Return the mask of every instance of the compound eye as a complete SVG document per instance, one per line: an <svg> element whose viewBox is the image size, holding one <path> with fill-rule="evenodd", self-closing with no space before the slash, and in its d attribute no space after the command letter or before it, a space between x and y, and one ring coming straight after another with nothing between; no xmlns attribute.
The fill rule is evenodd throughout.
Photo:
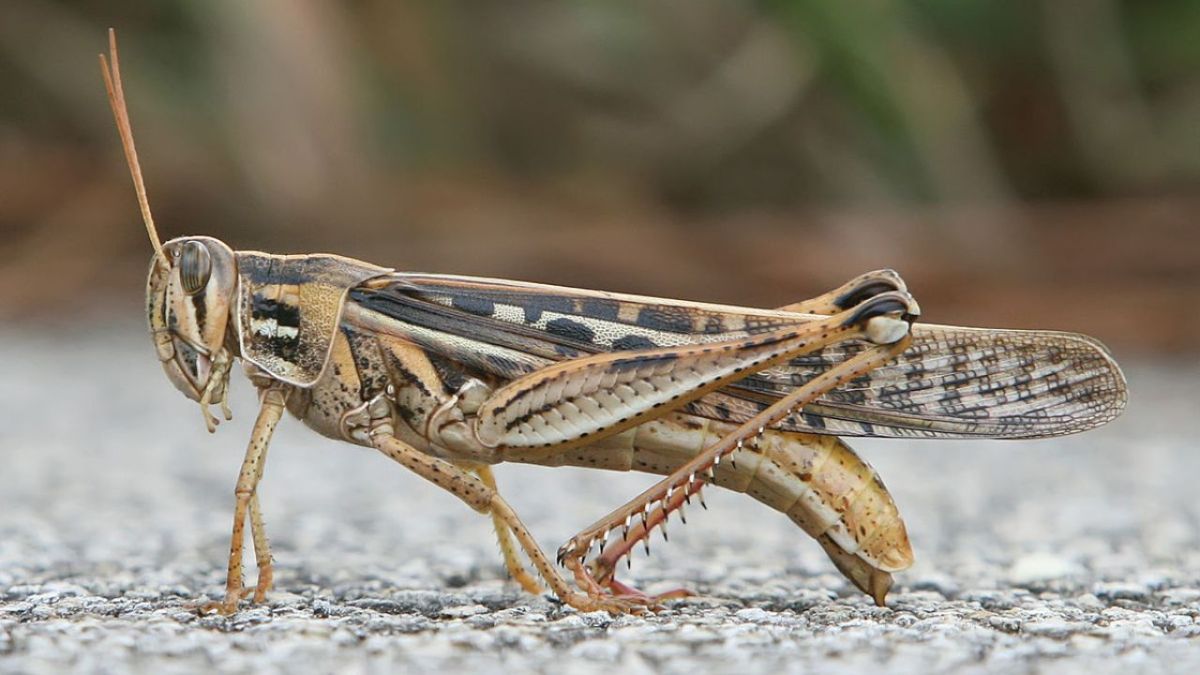
<svg viewBox="0 0 1200 675"><path fill-rule="evenodd" d="M212 269L212 261L210 253L202 243L194 241L190 241L183 244L179 259L180 279L183 290L192 296L205 288L210 277Z"/></svg>

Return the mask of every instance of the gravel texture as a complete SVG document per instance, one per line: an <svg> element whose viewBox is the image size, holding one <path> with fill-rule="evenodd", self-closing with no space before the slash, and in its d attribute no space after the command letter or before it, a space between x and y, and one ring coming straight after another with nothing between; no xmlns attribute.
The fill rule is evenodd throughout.
<svg viewBox="0 0 1200 675"><path fill-rule="evenodd" d="M673 521L669 546L656 539L650 559L639 553L625 578L654 591L684 585L702 594L646 618L581 614L507 584L487 520L374 453L317 437L291 419L280 426L260 493L277 560L277 587L268 606L246 609L234 617L198 616L193 606L221 592L236 474L255 405L249 386L235 375L235 421L208 436L195 405L180 397L163 378L142 327L130 322L73 339L33 330L0 332L4 371L0 391L0 672L191 672L202 668L249 672L502 670L574 672L832 672L1200 672L1200 502L1196 499L1199 368L1196 364L1130 364L1131 406L1123 418L1098 432L1040 443L868 442L856 444L885 477L907 519L918 562L898 579L887 608L875 608L837 575L818 547L785 518L740 495L713 492L708 512L693 510L686 528ZM650 476L513 466L498 469L500 485L547 550L654 480Z"/></svg>

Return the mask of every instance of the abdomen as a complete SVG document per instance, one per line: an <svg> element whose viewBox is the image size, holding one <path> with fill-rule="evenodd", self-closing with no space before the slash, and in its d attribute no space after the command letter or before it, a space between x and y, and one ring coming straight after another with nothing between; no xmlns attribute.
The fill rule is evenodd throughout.
<svg viewBox="0 0 1200 675"><path fill-rule="evenodd" d="M908 568L913 560L905 526L892 497L875 471L838 437L769 430L757 445L749 444L722 461L715 471L715 485L745 494L786 515L811 536L817 539L841 571L860 588L880 601L890 585L890 573ZM734 429L732 425L676 412L584 448L544 458L526 457L513 459L548 465L567 465L623 471L633 470L666 475Z"/></svg>

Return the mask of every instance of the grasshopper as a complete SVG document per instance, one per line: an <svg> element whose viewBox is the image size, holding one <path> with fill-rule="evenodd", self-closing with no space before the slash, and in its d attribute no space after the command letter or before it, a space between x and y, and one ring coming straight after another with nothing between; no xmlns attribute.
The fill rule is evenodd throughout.
<svg viewBox="0 0 1200 675"><path fill-rule="evenodd" d="M657 528L666 539L666 522L713 485L745 494L785 514L821 545L839 571L882 606L894 578L914 560L904 523L881 478L842 439L857 436L937 438L1039 438L1084 431L1115 419L1127 401L1124 376L1103 345L1087 336L1059 332L980 329L915 323L921 311L900 276L889 270L870 272L818 297L775 309L737 307L480 278L402 272L333 254L284 255L234 250L214 237L186 236L161 243L151 214L124 99L115 36L110 29L108 59L100 55L104 79L153 252L147 285L147 314L156 352L170 382L199 405L210 432L218 425L214 405L230 420L225 393L236 360L259 393L260 407L237 481L225 598L204 608L232 614L245 597L262 603L273 584L273 564L257 493L272 433L286 411L326 437L374 448L492 519L508 572L528 593L543 593L542 582L563 602L581 611L640 612L687 591L648 595L617 580L616 567ZM500 494L490 467L503 461L641 471L665 477L564 543L552 562ZM243 586L243 547L248 519L259 574L254 589Z"/></svg>

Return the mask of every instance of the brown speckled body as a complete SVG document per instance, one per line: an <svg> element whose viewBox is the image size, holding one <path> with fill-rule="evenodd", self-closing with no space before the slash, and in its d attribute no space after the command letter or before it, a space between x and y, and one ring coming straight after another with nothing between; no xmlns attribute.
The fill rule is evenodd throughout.
<svg viewBox="0 0 1200 675"><path fill-rule="evenodd" d="M331 333L324 367L314 382L288 385L287 409L312 429L332 438L370 447L368 402L385 402L391 433L414 450L467 467L516 462L644 472L668 477L731 435L766 405L714 383L680 409L652 415L627 415L590 440L552 407L529 407L529 396L540 389L554 397L565 386L558 372L573 376L575 359L610 348L671 349L672 369L689 353L702 373L760 352L767 359L794 335L795 314L664 301L502 282L390 274L374 266L354 267L341 258L297 272L286 258L254 253L255 264L242 277L244 325L270 323L258 333L278 343L291 315L279 303L289 295L275 291L263 302L263 289L280 288L279 278L302 282L305 273L357 280ZM892 583L891 573L908 568L914 559L902 517L878 474L833 433L881 435L966 435L990 423L985 417L953 415L968 409L962 392L1017 403L1030 400L1038 376L1061 388L1062 378L1044 363L1069 361L1074 373L1088 367L1107 377L1107 360L1076 340L1054 334L1002 332L990 337L1018 357L1015 396L1007 398L1001 356L968 329L947 328L927 332L891 372L866 371L844 395L836 390L801 414L790 415L729 453L727 462L712 464L706 483L745 494L789 517L820 544L841 572L881 604ZM822 352L829 360L806 357L780 363L791 370L751 373L739 386L750 382L759 396L809 381L841 359L853 359L863 348L849 344ZM597 360L597 374L646 370L645 379L663 371L656 360ZM566 428L552 444L528 439L529 423L553 414ZM992 425L993 433L1039 434L1038 417L1028 417L1028 431L1007 417ZM479 336L444 328L449 320L478 322ZM872 398L898 395L897 402L877 409L861 408ZM462 393L467 384L475 385L474 397L490 406L468 405ZM1088 412L1100 405L1085 394L1074 398ZM611 525L591 529L590 538L603 541ZM709 356L709 345L742 345ZM935 399L921 394L930 384L944 393ZM630 539L643 538L656 523L648 523ZM937 427L922 420L936 418L935 412L947 416ZM989 370L968 370L982 360ZM519 445L506 445L504 438L522 439ZM672 509L659 494L664 515Z"/></svg>
<svg viewBox="0 0 1200 675"><path fill-rule="evenodd" d="M786 515L819 543L844 576L882 605L896 572L911 566L913 555L900 513L878 474L835 435L1028 436L1098 424L1114 415L1113 397L1096 395L1116 389L1110 361L1084 339L1052 333L986 332L949 327L922 328L885 349L875 344L858 307L840 311L836 301L816 301L779 311L703 305L507 282L405 275L335 256L279 256L237 253L238 293L231 349L245 360L253 383L311 428L326 437L379 449L478 508L493 514L507 566L528 590L538 586L516 561L511 536L519 540L559 596L575 597L547 564L514 513L504 516L487 465L512 462L646 472L668 478L575 536L559 552L589 599L570 601L578 607L615 607L604 595L634 592L613 578L614 564L707 484L743 493ZM903 287L892 272L869 274L828 295L839 298L858 285ZM905 292L877 290L861 303L901 308L911 301ZM598 544L602 555L585 568L581 561ZM1057 421L1063 408L1085 415ZM306 319L306 302L322 309ZM605 554L613 530L621 534Z"/></svg>

